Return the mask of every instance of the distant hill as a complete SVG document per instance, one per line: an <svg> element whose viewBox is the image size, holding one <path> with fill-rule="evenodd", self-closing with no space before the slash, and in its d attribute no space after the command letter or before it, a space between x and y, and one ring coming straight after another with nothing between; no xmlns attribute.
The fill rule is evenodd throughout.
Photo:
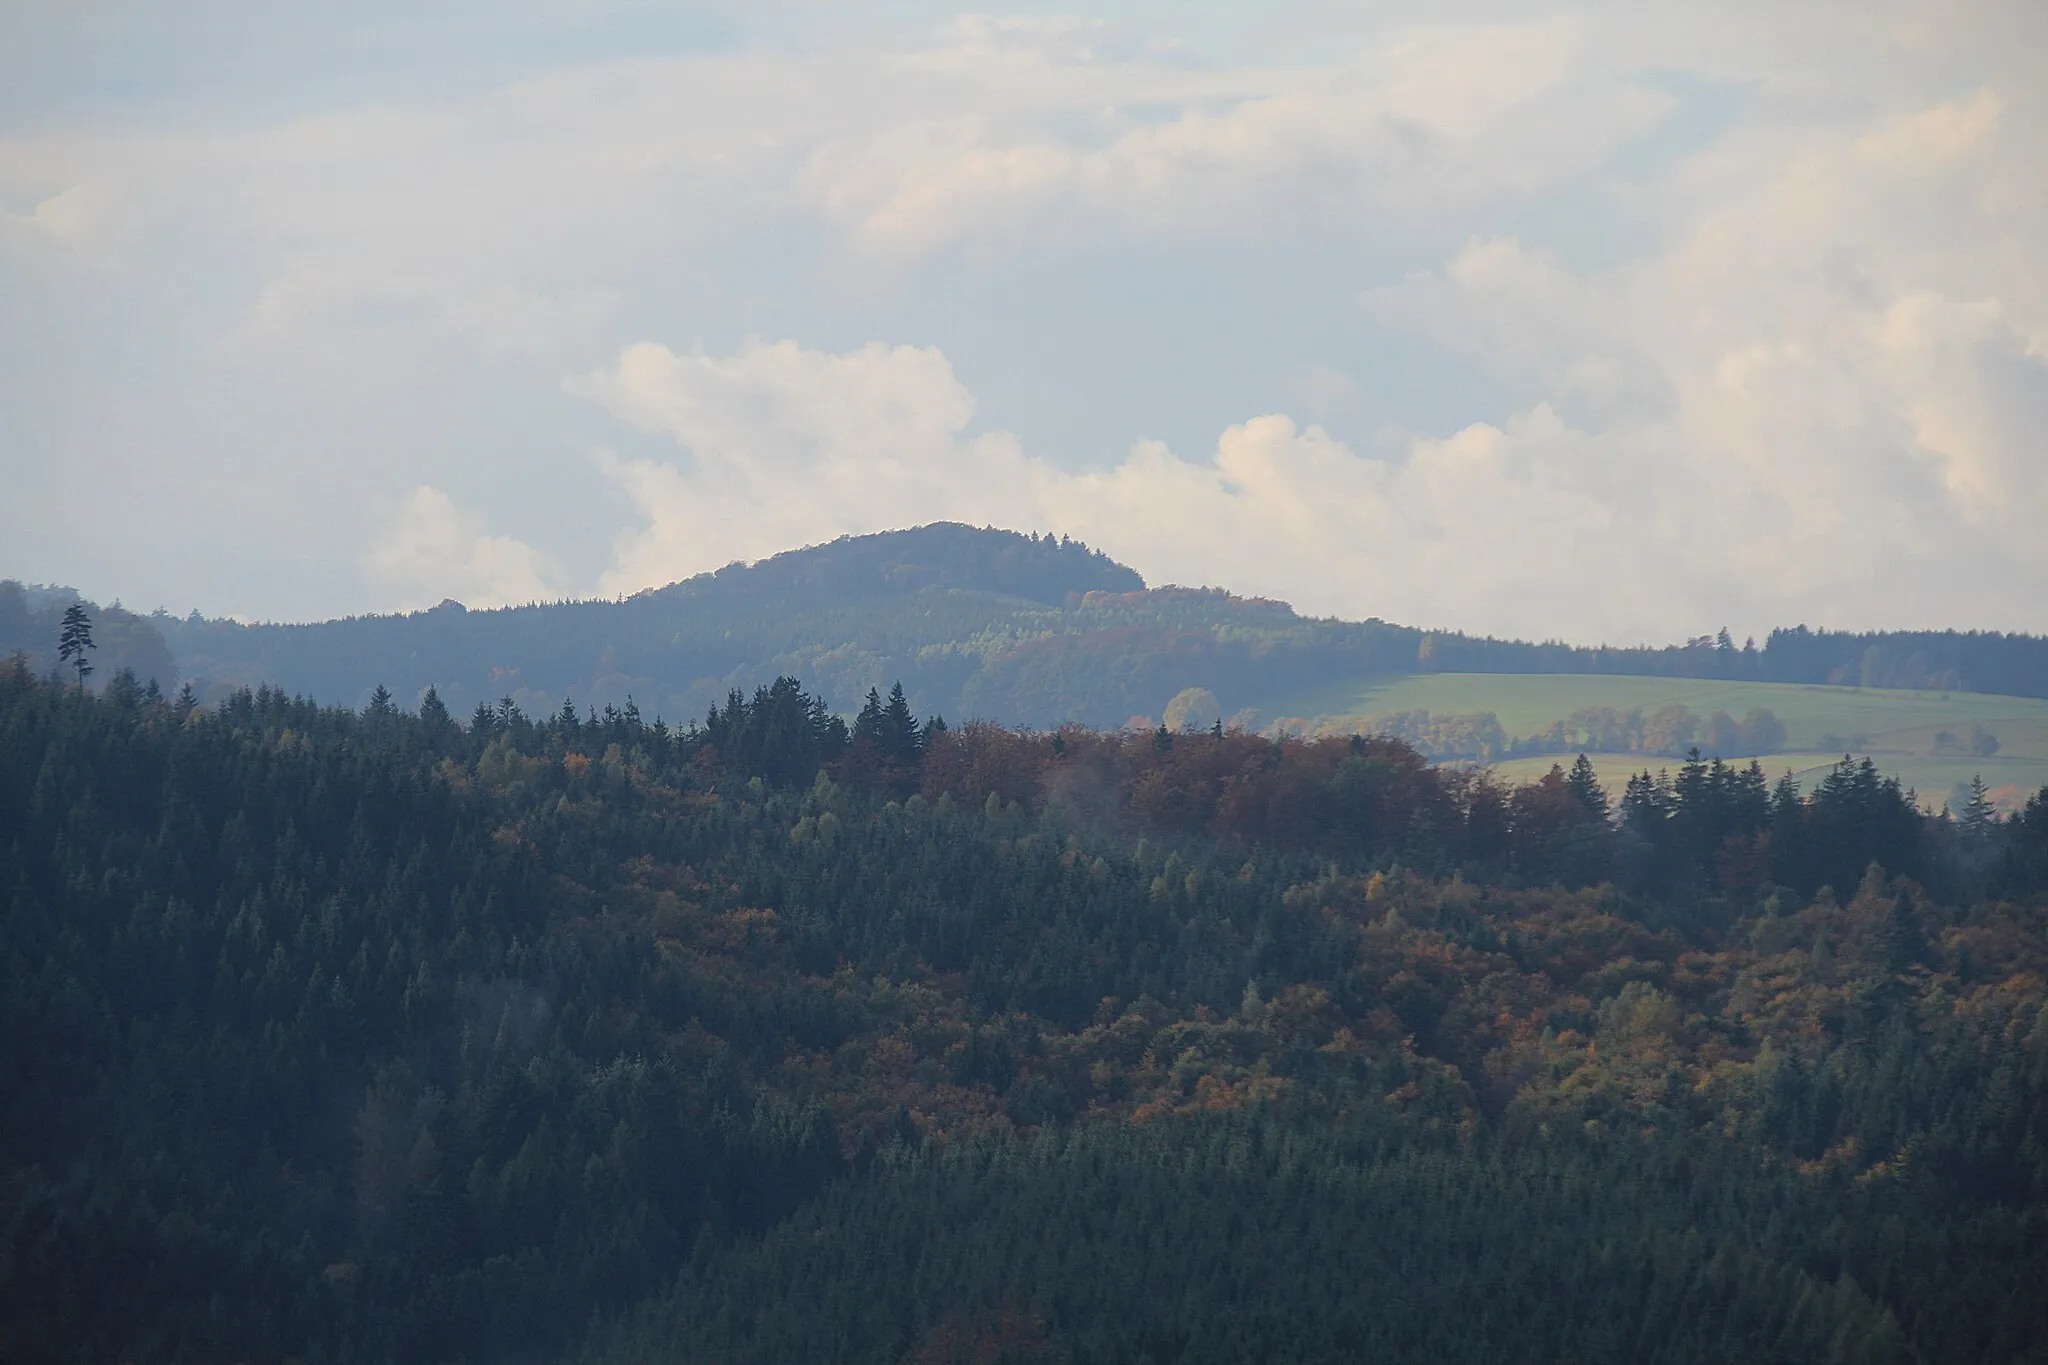
<svg viewBox="0 0 2048 1365"><path fill-rule="evenodd" d="M74 589L0 580L0 660L20 654L35 674L46 674L57 662L57 646L62 617L69 606L84 599ZM128 668L141 679L156 678L161 685L174 687L181 672L159 627L164 618L149 618L128 612L117 604L107 607L90 604L96 647L90 659L98 675L93 681L102 684L118 670Z"/></svg>
<svg viewBox="0 0 2048 1365"><path fill-rule="evenodd" d="M619 601L567 602L475 611L453 602L410 615L357 617L308 625L251 625L199 618L160 622L175 654L213 689L268 681L324 700L358 704L380 683L407 701L431 684L458 711L508 696L527 711L554 710L565 697L582 706L634 705L677 721L701 715L734 688L747 689L781 674L799 677L845 710L855 708L866 691L901 678L922 710L960 713L962 691L986 659L1051 629L1091 599L1144 593L1139 574L1076 542L939 523L903 532L847 538L698 576Z"/></svg>
<svg viewBox="0 0 2048 1365"><path fill-rule="evenodd" d="M1286 714L1304 692L1424 673L1595 674L1790 682L2048 696L2048 638L1960 632L1852 634L1795 628L1773 632L1762 647L1702 636L1672 647L1616 649L1496 640L1386 623L1303 617L1285 603L1237 597L1219 589L1149 588L1137 572L1073 540L942 523L902 531L856 536L722 569L617 601L580 601L472 611L453 601L422 612L289 625L103 611L101 681L123 665L166 686L189 679L206 698L264 682L326 702L361 706L380 684L410 704L431 684L458 714L508 696L527 712L626 704L680 723L741 690L786 673L849 713L867 692L900 679L919 713L1029 725L1155 723L1183 689L1206 689L1223 715L1267 721ZM70 590L0 586L0 653L26 650L40 669Z"/></svg>

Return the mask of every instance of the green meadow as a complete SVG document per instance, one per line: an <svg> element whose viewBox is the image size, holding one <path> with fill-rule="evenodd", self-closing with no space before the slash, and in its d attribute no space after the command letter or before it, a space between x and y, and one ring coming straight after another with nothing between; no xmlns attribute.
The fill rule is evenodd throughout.
<svg viewBox="0 0 2048 1365"><path fill-rule="evenodd" d="M1979 774L2010 805L2048 785L2048 700L1990 695L1652 677L1497 674L1433 674L1369 684L1336 685L1287 697L1265 709L1268 717L1297 717L1325 729L1418 709L1440 715L1491 712L1514 739L1534 735L1582 708L1642 709L1645 713L1680 704L1703 717L1718 709L1739 718L1755 707L1771 710L1787 728L1785 751L1762 758L1773 778L1789 770L1804 783L1821 775L1846 752L1866 756L1938 808L1955 785ZM1616 792L1629 773L1676 765L1670 758L1635 753L1591 755L1605 785ZM1995 756L1937 751L1937 736L1944 730L1965 744L1977 725L1989 730L2000 743ZM1544 756L1499 763L1494 770L1512 782L1540 776L1557 758Z"/></svg>

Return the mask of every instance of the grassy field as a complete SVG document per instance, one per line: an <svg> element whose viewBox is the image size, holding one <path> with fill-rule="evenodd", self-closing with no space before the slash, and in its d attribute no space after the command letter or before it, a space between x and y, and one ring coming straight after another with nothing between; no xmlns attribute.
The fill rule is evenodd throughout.
<svg viewBox="0 0 2048 1365"><path fill-rule="evenodd" d="M1319 723L1359 720L1417 709L1440 714L1493 713L1511 737L1529 737L1586 706L1649 711L1680 704L1703 716L1720 709L1738 718L1753 708L1770 709L1787 728L1786 751L1762 760L1773 778L1789 770L1806 782L1821 775L1846 752L1868 756L1938 808L1954 785L1979 774L2011 804L2048 785L2048 700L1985 695L1685 679L1566 675L1435 674L1415 676L1375 685L1339 685L1289 697L1264 709L1269 717L1293 716ZM1673 760L1639 754L1591 755L1609 789L1617 792L1630 772L1675 765ZM1936 735L1944 730L1964 741L1981 724L2000 741L1996 756L1936 753ZM1547 757L1504 762L1495 769L1505 778L1517 782L1541 775L1556 759Z"/></svg>

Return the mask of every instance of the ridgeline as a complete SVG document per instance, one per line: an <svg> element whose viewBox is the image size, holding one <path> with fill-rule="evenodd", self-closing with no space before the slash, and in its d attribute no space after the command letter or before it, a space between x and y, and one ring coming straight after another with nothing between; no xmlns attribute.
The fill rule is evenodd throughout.
<svg viewBox="0 0 2048 1365"><path fill-rule="evenodd" d="M1138 573L1070 540L946 524L850 538L712 572L624 599L471 610L451 601L426 611L302 624L245 624L231 620L101 611L116 650L102 676L124 665L170 692L187 680L206 701L265 684L331 704L362 707L380 685L414 705L430 685L457 714L507 698L531 713L554 709L566 697L580 708L626 705L679 723L773 677L789 675L839 708L899 679L917 711L1045 728L1068 722L1104 727L1157 718L1174 695L1195 687L1221 699L1226 715L1264 715L1305 690L1424 673L1593 674L1701 678L2048 696L2048 638L1969 632L1850 634L1796 628L1776 631L1759 647L1704 635L1672 647L1619 649L1497 640L1386 623L1301 617L1284 603L1236 597L1221 589L1148 588ZM0 582L0 655L21 650L39 672L54 646L54 616L75 594Z"/></svg>

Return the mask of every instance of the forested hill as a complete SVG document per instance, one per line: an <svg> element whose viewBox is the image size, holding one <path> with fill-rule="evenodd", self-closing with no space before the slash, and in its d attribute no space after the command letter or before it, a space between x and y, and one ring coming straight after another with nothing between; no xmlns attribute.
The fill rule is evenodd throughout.
<svg viewBox="0 0 2048 1365"><path fill-rule="evenodd" d="M747 689L774 675L797 675L844 706L900 677L921 706L960 712L963 690L986 661L1074 616L1099 614L1083 603L1145 591L1140 575L1075 542L937 523L910 531L848 538L704 574L616 602L596 600L474 611L453 602L410 615L356 617L307 625L253 625L193 618L163 623L171 646L192 674L209 681L216 692L267 681L318 699L360 704L380 684L409 699L430 685L458 712L508 697L529 710L553 709L566 697L584 706L626 703L676 721L700 717L735 687Z"/></svg>
<svg viewBox="0 0 2048 1365"><path fill-rule="evenodd" d="M466 1361L1196 1362L2036 1362L2048 1349L2048 792L2016 819L1926 817L1868 766L1846 763L1810 794L1715 761L1604 793L1586 765L1510 791L1480 774L1433 767L1396 739L940 728L893 698L846 725L785 679L681 734L628 713L564 714L324 709L265 688L199 707L116 677L101 695L0 667L0 1360L433 1365Z"/></svg>
<svg viewBox="0 0 2048 1365"><path fill-rule="evenodd" d="M106 680L123 669L172 691L186 674L172 654L163 633L168 617L147 617L129 612L116 604L103 608L93 603L94 665ZM57 663L63 614L80 596L71 590L0 580L0 661L18 655L32 672L43 673Z"/></svg>
<svg viewBox="0 0 2048 1365"><path fill-rule="evenodd" d="M848 538L699 576L620 601L567 602L473 612L452 601L424 612L293 625L104 611L102 682L124 665L170 692L189 679L204 699L267 683L314 699L360 707L382 685L410 704L431 685L458 714L508 697L528 711L634 703L644 712L681 722L770 677L792 675L843 711L900 678L918 711L1028 725L1155 723L1178 692L1206 688L1226 716L1284 708L1286 699L1325 685L1427 672L1634 674L2048 696L2048 639L1981 633L1844 634L1798 628L1773 632L1761 647L1705 635L1668 648L1616 649L1492 640L1383 622L1304 618L1282 602L1240 598L1218 589L1148 588L1138 573L1070 540L938 523L912 530ZM54 650L56 618L73 595L0 583L0 657L20 649L40 672Z"/></svg>

